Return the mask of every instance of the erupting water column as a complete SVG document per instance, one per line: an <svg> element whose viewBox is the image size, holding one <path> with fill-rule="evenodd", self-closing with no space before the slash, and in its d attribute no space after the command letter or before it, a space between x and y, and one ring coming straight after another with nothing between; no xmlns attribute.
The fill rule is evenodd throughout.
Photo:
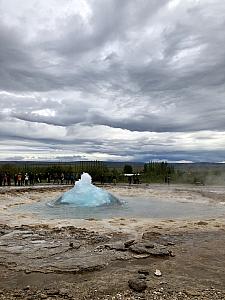
<svg viewBox="0 0 225 300"><path fill-rule="evenodd" d="M70 204L74 206L90 207L94 207L98 206L107 205L121 204L119 200L111 194L104 190L93 185L91 176L87 173L83 173L80 180L76 182L74 187L70 190L66 192L57 200L55 204Z"/></svg>

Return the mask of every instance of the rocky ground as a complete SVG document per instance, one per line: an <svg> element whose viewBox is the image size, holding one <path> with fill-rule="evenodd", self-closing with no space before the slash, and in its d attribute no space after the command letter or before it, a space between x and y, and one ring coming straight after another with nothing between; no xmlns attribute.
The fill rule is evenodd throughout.
<svg viewBox="0 0 225 300"><path fill-rule="evenodd" d="M41 193L50 198L61 193L66 188L60 187L51 188L25 189L2 189L0 193L0 299L127 299L225 299L225 222L223 217L200 220L144 220L126 219L98 220L92 219L80 221L76 220L65 222L41 220L32 215L24 216L13 214L12 206L39 201ZM174 187L167 190L163 187L150 187L151 193L164 198L168 194L168 198L175 197L184 200L197 199L202 202L206 198L211 201L223 201L223 189L212 190L207 188L200 190ZM139 194L148 193L150 188L136 188L131 191L124 187L117 187L117 193ZM220 195L218 200L216 194Z"/></svg>

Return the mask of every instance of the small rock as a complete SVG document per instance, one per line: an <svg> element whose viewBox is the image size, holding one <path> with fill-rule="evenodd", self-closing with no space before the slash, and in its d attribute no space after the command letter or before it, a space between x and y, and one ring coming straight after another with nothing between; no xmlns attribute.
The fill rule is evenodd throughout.
<svg viewBox="0 0 225 300"><path fill-rule="evenodd" d="M174 255L173 251L169 250L169 254L171 257L175 257L175 253Z"/></svg>
<svg viewBox="0 0 225 300"><path fill-rule="evenodd" d="M144 279L145 280L146 279L146 275L144 274L139 274L138 277L138 279Z"/></svg>
<svg viewBox="0 0 225 300"><path fill-rule="evenodd" d="M110 244L106 244L105 247L107 249L119 251L127 251L127 247L126 249L124 243L118 242L116 243Z"/></svg>
<svg viewBox="0 0 225 300"><path fill-rule="evenodd" d="M167 284L167 282L166 281L162 281L158 284L163 285Z"/></svg>
<svg viewBox="0 0 225 300"><path fill-rule="evenodd" d="M205 226L203 225L208 225L208 222L202 221L200 221L196 223L196 225L200 225L203 226L201 225Z"/></svg>
<svg viewBox="0 0 225 300"><path fill-rule="evenodd" d="M175 244L175 242L169 241L167 241L167 245L172 246L176 245Z"/></svg>
<svg viewBox="0 0 225 300"><path fill-rule="evenodd" d="M59 294L65 296L63 295L67 295L68 294L68 290L64 288L62 288L59 290Z"/></svg>
<svg viewBox="0 0 225 300"><path fill-rule="evenodd" d="M155 247L154 243L148 242L143 243L143 244L148 250L149 248L152 249Z"/></svg>
<svg viewBox="0 0 225 300"><path fill-rule="evenodd" d="M135 243L135 242L134 238L133 240L129 240L125 242L124 243L125 248L128 248Z"/></svg>
<svg viewBox="0 0 225 300"><path fill-rule="evenodd" d="M150 257L150 254L136 254L135 256L135 254L131 256L136 259L141 259Z"/></svg>
<svg viewBox="0 0 225 300"><path fill-rule="evenodd" d="M81 244L77 243L70 242L69 245L70 248L75 249L79 249L81 246Z"/></svg>
<svg viewBox="0 0 225 300"><path fill-rule="evenodd" d="M138 270L139 275L140 274L143 274L147 276L148 274L149 276L149 271L145 269L142 269Z"/></svg>
<svg viewBox="0 0 225 300"><path fill-rule="evenodd" d="M163 275L162 274L160 270L158 269L157 268L154 274L159 277Z"/></svg>
<svg viewBox="0 0 225 300"><path fill-rule="evenodd" d="M55 295L59 295L60 293L60 291L58 290L56 290L52 289L54 290L47 290L47 295L54 296Z"/></svg>
<svg viewBox="0 0 225 300"><path fill-rule="evenodd" d="M163 257L166 256L170 256L170 251L166 249L160 248L162 249L157 248L159 249L153 249L149 250L149 254L151 254L153 256Z"/></svg>
<svg viewBox="0 0 225 300"><path fill-rule="evenodd" d="M17 291L13 293L13 296L16 297L20 297L21 295L22 294L18 291Z"/></svg>
<svg viewBox="0 0 225 300"><path fill-rule="evenodd" d="M137 278L133 279L130 279L128 282L129 287L133 290L137 292L141 292L143 291L147 288L147 284L145 280Z"/></svg>

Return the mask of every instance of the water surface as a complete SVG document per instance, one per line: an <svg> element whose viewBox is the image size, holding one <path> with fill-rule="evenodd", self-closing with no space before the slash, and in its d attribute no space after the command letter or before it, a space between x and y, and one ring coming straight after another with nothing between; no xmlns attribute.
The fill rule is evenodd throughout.
<svg viewBox="0 0 225 300"><path fill-rule="evenodd" d="M123 204L119 205L91 207L75 207L71 205L53 205L53 201L50 203L43 201L28 205L22 205L14 209L24 212L29 212L34 213L40 217L46 219L85 219L90 218L103 219L107 219L115 217L134 218L179 218L186 219L195 218L216 217L225 216L225 205L222 203L200 203L188 202L166 201L148 198L123 197L121 200Z"/></svg>

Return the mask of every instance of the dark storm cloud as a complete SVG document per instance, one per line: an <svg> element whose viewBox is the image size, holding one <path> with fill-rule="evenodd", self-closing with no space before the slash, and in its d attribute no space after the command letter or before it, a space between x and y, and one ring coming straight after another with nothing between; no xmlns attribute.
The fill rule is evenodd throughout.
<svg viewBox="0 0 225 300"><path fill-rule="evenodd" d="M225 111L225 37L224 33L225 17L225 5L221 0L209 1L147 0L133 1L106 0L72 2L50 0L46 4L35 0L27 2L2 0L0 4L1 19L0 24L0 137L27 141L27 152L32 141L39 142L52 151L65 148L70 156L73 149L80 152L79 156L84 157L85 153L99 153L106 156L140 160L148 159L148 151L158 152L158 158L189 160L199 161L196 148L202 153L202 159L206 158L209 150L208 159L223 160L219 151L225 144L222 133L225 127L224 115ZM190 132L190 138L186 144L186 137ZM215 134L213 142L209 138ZM213 152L212 142L216 146ZM91 130L91 137L87 130ZM147 139L143 141L146 133Z"/></svg>

